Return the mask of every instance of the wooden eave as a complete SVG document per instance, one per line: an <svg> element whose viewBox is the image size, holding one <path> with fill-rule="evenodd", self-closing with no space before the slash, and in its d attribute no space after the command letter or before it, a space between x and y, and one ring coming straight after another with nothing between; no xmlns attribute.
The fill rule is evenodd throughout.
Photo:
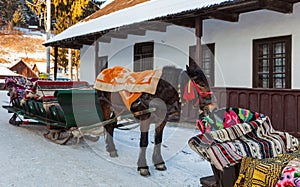
<svg viewBox="0 0 300 187"><path fill-rule="evenodd" d="M104 31L100 31L96 33L92 33L88 35L78 36L70 39L66 39L61 41L57 41L48 45L55 47L80 49L84 45L91 45L97 40L101 42L110 43L112 38L127 39L128 34L135 35L145 35L146 31L150 30L151 31L166 32L167 26L171 24L175 24L181 26L195 28L195 18L200 17L204 20L207 19L217 19L232 22L238 22L240 14L264 9L278 12L283 13L293 13L293 4L300 2L300 0L240 0L233 2L227 2L217 5L213 5L209 7L183 12L176 14L150 20L141 23L137 23L116 28ZM154 21L154 24L150 23Z"/></svg>
<svg viewBox="0 0 300 187"><path fill-rule="evenodd" d="M189 12L184 12L171 16L167 18L162 18L162 20L168 21L172 23L177 24L182 26L187 25L192 25L194 18L200 16L203 20L208 19L216 19L225 21L236 22L239 20L239 16L240 14L264 9L278 12L283 13L293 13L293 4L300 2L300 0L242 0L235 3L226 3L214 6L209 7L202 9ZM185 21L190 23L184 23Z"/></svg>

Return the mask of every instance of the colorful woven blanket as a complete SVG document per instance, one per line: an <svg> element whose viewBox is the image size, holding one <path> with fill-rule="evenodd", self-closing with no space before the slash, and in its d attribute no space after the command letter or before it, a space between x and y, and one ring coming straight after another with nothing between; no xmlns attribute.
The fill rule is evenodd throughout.
<svg viewBox="0 0 300 187"><path fill-rule="evenodd" d="M199 128L203 130L199 135L192 137L189 141L189 146L201 156L210 162L219 170L223 170L224 167L228 167L240 162L244 156L245 157L259 158L259 159L275 157L280 154L285 153L291 150L294 150L298 147L299 143L297 139L289 134L284 132L275 131L272 126L268 117L262 117L263 115L243 109L233 108L217 110L213 115L199 120L204 124L204 127ZM223 124L219 122L223 120Z"/></svg>
<svg viewBox="0 0 300 187"><path fill-rule="evenodd" d="M246 109L240 108L234 108L231 107L227 108L223 108L215 111L209 115L205 116L200 119L196 121L196 125L202 134L208 132L226 128L230 127L237 124L248 122L263 118L265 116L264 115L257 112L254 112Z"/></svg>
<svg viewBox="0 0 300 187"><path fill-rule="evenodd" d="M153 94L155 94L157 85L161 76L162 72L161 70L148 70L141 72L133 72L123 67L119 66L114 66L116 67L104 69L97 77L94 87L96 89L109 92L119 92L127 108L130 108L131 104L138 98L139 98L142 92Z"/></svg>
<svg viewBox="0 0 300 187"><path fill-rule="evenodd" d="M276 187L287 187L291 186L294 187L300 187L300 158L294 158L294 159L290 161L289 162L285 167L281 173L281 174L280 178L276 184Z"/></svg>
<svg viewBox="0 0 300 187"><path fill-rule="evenodd" d="M299 179L298 174L294 175L289 175L293 169L295 160L299 160L300 155L300 151L297 150L292 153L281 154L274 158L258 159L246 157L242 159L241 164L239 176L235 183L234 187L254 187L252 186L261 187L277 187L290 187L299 186ZM282 171L282 177L280 175ZM295 174L295 172L292 173Z"/></svg>

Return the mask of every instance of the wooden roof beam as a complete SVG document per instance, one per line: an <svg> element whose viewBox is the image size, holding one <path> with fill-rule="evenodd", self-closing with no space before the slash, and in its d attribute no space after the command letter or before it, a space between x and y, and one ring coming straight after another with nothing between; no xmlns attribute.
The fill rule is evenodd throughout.
<svg viewBox="0 0 300 187"><path fill-rule="evenodd" d="M125 32L128 34L141 36L145 36L146 34L146 30L136 29L138 30L126 30Z"/></svg>
<svg viewBox="0 0 300 187"><path fill-rule="evenodd" d="M118 32L124 33L132 35L145 36L146 34L146 30L144 29L139 28L138 25L131 25L127 26L123 26L118 28Z"/></svg>
<svg viewBox="0 0 300 187"><path fill-rule="evenodd" d="M109 32L103 36L108 37L122 39L127 39L128 38L128 34L118 31L116 32L113 31Z"/></svg>
<svg viewBox="0 0 300 187"><path fill-rule="evenodd" d="M296 3L300 2L300 0L286 0L287 2L292 3Z"/></svg>
<svg viewBox="0 0 300 187"><path fill-rule="evenodd" d="M215 12L209 13L208 12L207 17L211 19L216 19L232 22L238 22L239 20L239 15L240 14L231 12L223 11L217 11Z"/></svg>
<svg viewBox="0 0 300 187"><path fill-rule="evenodd" d="M111 37L103 36L101 37L100 37L98 41L104 43L110 43L111 41Z"/></svg>
<svg viewBox="0 0 300 187"><path fill-rule="evenodd" d="M58 42L54 45L50 47L68 48L75 49L80 49L82 46L82 44L76 43L70 43Z"/></svg>
<svg viewBox="0 0 300 187"><path fill-rule="evenodd" d="M138 23L134 25L134 28L137 28L139 30L145 30L161 32L166 32L167 30L167 26L171 24L169 24L164 22L156 21L152 21L148 22Z"/></svg>
<svg viewBox="0 0 300 187"><path fill-rule="evenodd" d="M166 32L167 28L166 30L166 26L160 26L154 25L152 26L147 26L143 27L143 29L151 31L164 32Z"/></svg>
<svg viewBox="0 0 300 187"><path fill-rule="evenodd" d="M292 13L293 11L293 3L290 3L286 1L282 0L259 0L259 3L261 7L266 9L283 13Z"/></svg>
<svg viewBox="0 0 300 187"><path fill-rule="evenodd" d="M94 40L94 38L84 37L79 37L81 38L77 38L74 42L77 42L78 44L85 45L89 45L93 44Z"/></svg>
<svg viewBox="0 0 300 187"><path fill-rule="evenodd" d="M255 5L257 2L257 0L247 0L249 1L245 1L241 3L229 5L224 6L226 5L217 8L217 10L230 10L235 9L246 6L250 6L248 7Z"/></svg>

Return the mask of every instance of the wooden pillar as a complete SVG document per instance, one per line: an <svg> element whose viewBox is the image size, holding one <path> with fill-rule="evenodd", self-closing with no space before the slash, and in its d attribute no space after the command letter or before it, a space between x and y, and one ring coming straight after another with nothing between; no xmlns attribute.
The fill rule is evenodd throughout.
<svg viewBox="0 0 300 187"><path fill-rule="evenodd" d="M73 68L72 63L72 50L70 47L68 50L68 69L69 73L68 78L71 80L73 80L73 77L72 66Z"/></svg>
<svg viewBox="0 0 300 187"><path fill-rule="evenodd" d="M200 67L202 67L202 45L201 40L203 33L203 21L202 16L201 18L200 16L195 18L195 27L196 43L195 60L196 64Z"/></svg>
<svg viewBox="0 0 300 187"><path fill-rule="evenodd" d="M54 80L57 80L57 74L58 60L58 48L59 47L55 46L54 51Z"/></svg>

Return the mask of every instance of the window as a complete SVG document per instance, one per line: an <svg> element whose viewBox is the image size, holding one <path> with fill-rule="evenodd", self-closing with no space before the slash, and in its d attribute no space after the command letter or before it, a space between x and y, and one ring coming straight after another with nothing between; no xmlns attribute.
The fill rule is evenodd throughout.
<svg viewBox="0 0 300 187"><path fill-rule="evenodd" d="M254 40L253 43L253 88L291 88L291 36L282 36L284 37L279 37L263 39Z"/></svg>
<svg viewBox="0 0 300 187"><path fill-rule="evenodd" d="M201 68L208 80L210 86L214 86L214 54L215 44L213 43L211 44L202 45L202 66ZM190 60L194 60L195 58L196 46L190 46L189 52L190 58ZM190 63L191 65L191 62Z"/></svg>
<svg viewBox="0 0 300 187"><path fill-rule="evenodd" d="M134 71L137 72L143 71L146 70L152 70L153 68L154 47L154 42L145 42L143 43L136 43L134 46Z"/></svg>

